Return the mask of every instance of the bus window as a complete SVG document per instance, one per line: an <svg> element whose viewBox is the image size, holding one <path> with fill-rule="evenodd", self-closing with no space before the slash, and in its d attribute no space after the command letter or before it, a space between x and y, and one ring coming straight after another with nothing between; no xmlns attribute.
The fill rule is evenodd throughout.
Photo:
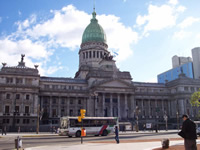
<svg viewBox="0 0 200 150"><path fill-rule="evenodd" d="M116 125L116 120L109 120L109 124L112 125Z"/></svg>
<svg viewBox="0 0 200 150"><path fill-rule="evenodd" d="M90 120L90 126L94 126L95 128L96 124L96 120Z"/></svg>
<svg viewBox="0 0 200 150"><path fill-rule="evenodd" d="M102 125L108 125L108 120L102 120Z"/></svg>
<svg viewBox="0 0 200 150"><path fill-rule="evenodd" d="M75 127L81 127L82 125L83 124L76 119L75 122Z"/></svg>
<svg viewBox="0 0 200 150"><path fill-rule="evenodd" d="M70 122L70 127L75 127L75 120L71 119Z"/></svg>
<svg viewBox="0 0 200 150"><path fill-rule="evenodd" d="M102 126L102 121L100 120L96 120L96 126L98 127Z"/></svg>
<svg viewBox="0 0 200 150"><path fill-rule="evenodd" d="M86 127L90 127L90 120L85 120L84 118L83 122L83 126Z"/></svg>

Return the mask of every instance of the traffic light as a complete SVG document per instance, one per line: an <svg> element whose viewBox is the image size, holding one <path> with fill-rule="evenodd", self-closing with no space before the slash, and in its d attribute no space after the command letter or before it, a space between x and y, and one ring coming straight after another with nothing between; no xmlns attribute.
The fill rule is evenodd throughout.
<svg viewBox="0 0 200 150"><path fill-rule="evenodd" d="M81 116L82 119L86 117L85 116L86 110L84 109L82 109L80 110Z"/></svg>
<svg viewBox="0 0 200 150"><path fill-rule="evenodd" d="M81 122L82 118L81 120L81 116L78 116L78 122Z"/></svg>

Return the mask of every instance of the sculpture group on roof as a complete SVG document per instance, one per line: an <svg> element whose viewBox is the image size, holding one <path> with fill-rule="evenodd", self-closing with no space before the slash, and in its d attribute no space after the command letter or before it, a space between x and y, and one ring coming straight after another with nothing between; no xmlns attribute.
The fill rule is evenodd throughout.
<svg viewBox="0 0 200 150"><path fill-rule="evenodd" d="M103 59L106 60L113 60L113 56L109 53L104 53Z"/></svg>

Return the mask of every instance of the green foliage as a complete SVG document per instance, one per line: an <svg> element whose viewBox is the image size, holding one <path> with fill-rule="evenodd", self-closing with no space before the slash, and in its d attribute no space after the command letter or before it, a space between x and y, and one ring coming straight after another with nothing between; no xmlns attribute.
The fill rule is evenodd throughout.
<svg viewBox="0 0 200 150"><path fill-rule="evenodd" d="M198 92L194 92L191 97L190 102L192 106L194 106L199 107L200 105L200 91L196 91Z"/></svg>

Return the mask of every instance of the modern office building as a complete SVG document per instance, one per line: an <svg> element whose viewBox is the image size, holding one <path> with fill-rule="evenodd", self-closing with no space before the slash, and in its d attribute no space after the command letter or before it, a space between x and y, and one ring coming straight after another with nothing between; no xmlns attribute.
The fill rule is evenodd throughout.
<svg viewBox="0 0 200 150"><path fill-rule="evenodd" d="M108 49L106 35L103 29L98 23L95 10L93 11L91 21L85 30L82 37L82 41L79 52L79 68L74 78L60 77L48 77L40 76L36 65L32 68L25 66L25 56L22 55L21 60L17 66L12 67L8 66L4 62L0 72L0 122L1 126L7 126L7 131L16 130L20 127L21 131L35 131L38 119L41 118L40 123L40 131L48 131L53 126L59 127L60 116L78 116L81 109L86 109L86 116L113 116L118 117L120 121L128 121L134 124L137 117L141 127L145 123L159 124L161 129L167 118L170 127L176 127L180 116L185 113L189 114L191 118L196 118L199 110L197 107L192 107L189 101L191 94L200 88L200 80L186 77L184 73L186 73L183 65L181 73L175 80L165 83L149 83L133 81L130 72L122 72L116 65ZM184 67L190 70L191 63Z"/></svg>
<svg viewBox="0 0 200 150"><path fill-rule="evenodd" d="M192 62L188 62L188 63L183 64L175 68L169 70L165 72L158 75L157 78L158 79L158 83L165 83L173 80L178 79L180 74L183 73L187 76L186 77L190 78L194 78L193 71L193 64Z"/></svg>
<svg viewBox="0 0 200 150"><path fill-rule="evenodd" d="M191 78L200 79L200 47L196 47L191 50L192 52L192 58L190 57L179 57L176 55L172 57L172 66L173 68L165 72L158 75L157 78L158 83L164 83L177 79L180 74L183 73L187 76L185 77Z"/></svg>
<svg viewBox="0 0 200 150"><path fill-rule="evenodd" d="M192 50L193 63L194 73L194 78L196 79L200 79L200 47L197 47L193 49Z"/></svg>

